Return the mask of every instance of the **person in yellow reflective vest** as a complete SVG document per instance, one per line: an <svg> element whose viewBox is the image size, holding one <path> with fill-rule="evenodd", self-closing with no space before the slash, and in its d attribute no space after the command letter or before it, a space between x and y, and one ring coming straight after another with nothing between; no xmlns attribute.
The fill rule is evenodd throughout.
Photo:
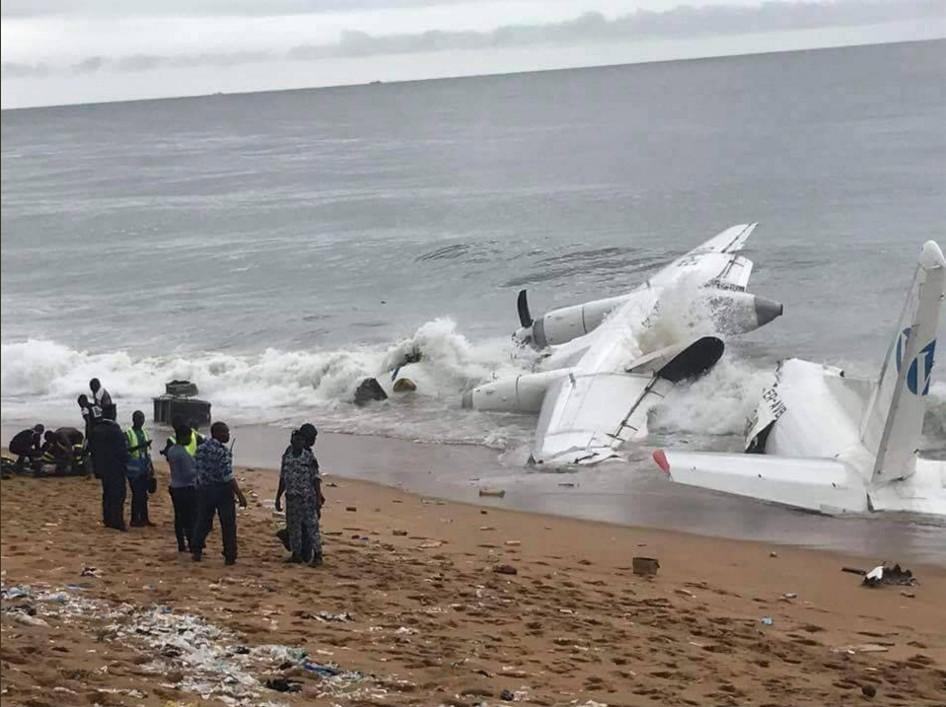
<svg viewBox="0 0 946 707"><path fill-rule="evenodd" d="M193 459L196 454L199 445L203 444L205 439L194 426L184 421L182 416L175 415L172 420L172 428L176 431L172 435L168 437L165 447L159 452L166 457L169 449L176 444L181 445ZM183 429L189 429L190 435L188 439L183 439L177 431Z"/></svg>
<svg viewBox="0 0 946 707"><path fill-rule="evenodd" d="M153 468L150 456L150 450L151 440L143 426L145 421L145 417L143 411L134 411L132 418L132 426L125 431L129 455L126 469L126 473L132 494L130 525L134 527L153 525L150 521L148 513L148 498L149 492L153 492Z"/></svg>

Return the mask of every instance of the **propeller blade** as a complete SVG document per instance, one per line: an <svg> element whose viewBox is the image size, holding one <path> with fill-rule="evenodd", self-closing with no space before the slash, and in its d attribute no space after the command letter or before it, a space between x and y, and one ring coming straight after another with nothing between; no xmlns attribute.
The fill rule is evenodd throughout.
<svg viewBox="0 0 946 707"><path fill-rule="evenodd" d="M527 291L524 289L518 293L517 306L518 314L521 326L525 328L531 327L533 323L533 320L530 313L527 298Z"/></svg>

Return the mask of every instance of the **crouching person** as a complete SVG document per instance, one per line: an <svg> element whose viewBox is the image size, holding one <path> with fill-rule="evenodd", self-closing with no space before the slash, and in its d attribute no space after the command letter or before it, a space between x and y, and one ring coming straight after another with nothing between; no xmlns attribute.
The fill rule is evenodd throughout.
<svg viewBox="0 0 946 707"><path fill-rule="evenodd" d="M282 510L281 500L284 493L286 497L286 517L289 548L292 554L287 561L298 563L307 562L314 566L322 565L323 559L319 523L321 506L324 501L321 491L321 479L315 457L306 445L304 435L298 431L292 434L290 447L283 455L275 505L277 512Z"/></svg>
<svg viewBox="0 0 946 707"><path fill-rule="evenodd" d="M225 446L230 438L229 428L224 422L216 422L211 427L211 439L199 447L195 456L198 504L197 515L191 547L193 561L200 561L213 516L217 514L221 526L225 564L230 565L235 563L237 555L237 536L235 500L245 509L247 502L233 474L231 451Z"/></svg>

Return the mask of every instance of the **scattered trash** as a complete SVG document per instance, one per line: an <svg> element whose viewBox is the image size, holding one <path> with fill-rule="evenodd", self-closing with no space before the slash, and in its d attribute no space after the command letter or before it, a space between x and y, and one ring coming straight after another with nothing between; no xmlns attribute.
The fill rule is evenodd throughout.
<svg viewBox="0 0 946 707"><path fill-rule="evenodd" d="M97 578L101 576L100 570L94 567L90 566L85 566L81 572L79 576L88 577L95 577Z"/></svg>
<svg viewBox="0 0 946 707"><path fill-rule="evenodd" d="M642 576L655 576L657 573L660 565L658 560L654 558L636 556L632 558L632 570L635 575Z"/></svg>
<svg viewBox="0 0 946 707"><path fill-rule="evenodd" d="M506 701L514 701L514 695L511 691L507 689L503 689L500 693L500 699Z"/></svg>
<svg viewBox="0 0 946 707"><path fill-rule="evenodd" d="M301 691L301 684L283 677L274 677L266 680L264 684L267 688L281 692L297 692Z"/></svg>
<svg viewBox="0 0 946 707"><path fill-rule="evenodd" d="M20 611L10 611L9 614L14 620L21 624L37 627L48 627L49 625L46 621L25 611Z"/></svg>
<svg viewBox="0 0 946 707"><path fill-rule="evenodd" d="M766 616L761 618L761 622L763 625L770 626L774 625L774 620L770 617Z"/></svg>
<svg viewBox="0 0 946 707"><path fill-rule="evenodd" d="M778 553L774 551L772 551L769 553L769 557L772 558L776 558L778 557Z"/></svg>
<svg viewBox="0 0 946 707"><path fill-rule="evenodd" d="M14 586L12 587L3 589L2 593L2 597L6 599L13 599L31 596L31 591L29 587L19 586Z"/></svg>
<svg viewBox="0 0 946 707"><path fill-rule="evenodd" d="M781 596L785 599L793 599L798 597L797 593L793 592L787 592Z"/></svg>
<svg viewBox="0 0 946 707"><path fill-rule="evenodd" d="M400 530L396 529L391 532L395 536L407 536L408 534L409 533L405 530Z"/></svg>
<svg viewBox="0 0 946 707"><path fill-rule="evenodd" d="M501 564L493 567L493 572L501 574L510 575L517 575L518 572L516 568L511 565L507 564Z"/></svg>
<svg viewBox="0 0 946 707"><path fill-rule="evenodd" d="M484 497L492 497L503 498L506 493L504 489L495 489L479 488L479 496Z"/></svg>
<svg viewBox="0 0 946 707"><path fill-rule="evenodd" d="M353 506L346 506L345 510L349 512L355 512L357 511L357 507Z"/></svg>
<svg viewBox="0 0 946 707"><path fill-rule="evenodd" d="M519 546L521 545L521 541L515 540L507 540L506 542L505 540L505 545L510 546Z"/></svg>
<svg viewBox="0 0 946 707"><path fill-rule="evenodd" d="M842 572L857 574L863 576L863 586L874 587L882 585L909 586L914 586L918 582L910 570L902 568L899 564L885 563L875 567L869 571L863 569L851 567L842 567Z"/></svg>
<svg viewBox="0 0 946 707"><path fill-rule="evenodd" d="M495 526L482 526L478 529L481 531L491 531L495 530Z"/></svg>
<svg viewBox="0 0 946 707"><path fill-rule="evenodd" d="M682 588L675 588L675 593L692 598L696 597L694 593L686 589Z"/></svg>
<svg viewBox="0 0 946 707"><path fill-rule="evenodd" d="M559 481L558 486L568 488L573 488L577 485L573 482L560 482Z"/></svg>
<svg viewBox="0 0 946 707"><path fill-rule="evenodd" d="M915 598L916 594L914 592L906 591L901 591L900 594L905 597L910 598Z"/></svg>
<svg viewBox="0 0 946 707"><path fill-rule="evenodd" d="M872 653L887 652L889 647L878 643L865 643L861 644L854 644L841 646L831 649L833 653L844 653L852 655L859 653Z"/></svg>
<svg viewBox="0 0 946 707"><path fill-rule="evenodd" d="M321 611L316 614L316 618L324 621L343 622L353 621L353 618L350 613L346 612L338 613L333 613L325 611Z"/></svg>
<svg viewBox="0 0 946 707"><path fill-rule="evenodd" d="M443 541L435 540L421 543L418 547L422 549L430 549L439 547L443 545Z"/></svg>
<svg viewBox="0 0 946 707"><path fill-rule="evenodd" d="M305 661L302 665L303 669L307 671L315 674L321 677L333 677L342 674L341 670L335 666L324 664L320 664L309 661Z"/></svg>

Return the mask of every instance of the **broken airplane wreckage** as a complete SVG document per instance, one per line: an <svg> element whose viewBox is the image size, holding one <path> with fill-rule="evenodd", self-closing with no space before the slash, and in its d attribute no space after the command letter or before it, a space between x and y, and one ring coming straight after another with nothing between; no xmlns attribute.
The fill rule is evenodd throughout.
<svg viewBox="0 0 946 707"><path fill-rule="evenodd" d="M647 435L647 413L662 400L675 383L701 375L713 367L722 355L725 345L717 335L695 336L673 327L657 336L663 300L680 293L714 320L714 330L727 335L749 332L783 314L781 304L746 292L753 263L739 254L757 224L733 226L671 263L632 291L624 295L551 311L536 320L531 317L524 290L519 296L520 328L513 338L543 352L538 371L482 385L464 394L463 407L486 411L540 413L530 461L547 466L596 463L616 456L620 445ZM662 347L644 350L640 342L663 338Z"/></svg>
<svg viewBox="0 0 946 707"><path fill-rule="evenodd" d="M774 385L763 393L756 415L750 422L744 454L696 453L672 450L654 452L654 461L676 482L825 513L900 511L946 516L946 461L923 458L918 452L933 370L937 331L946 290L946 260L938 244L929 240L923 247L906 303L876 381L852 378L840 369L794 358L780 363Z"/></svg>

